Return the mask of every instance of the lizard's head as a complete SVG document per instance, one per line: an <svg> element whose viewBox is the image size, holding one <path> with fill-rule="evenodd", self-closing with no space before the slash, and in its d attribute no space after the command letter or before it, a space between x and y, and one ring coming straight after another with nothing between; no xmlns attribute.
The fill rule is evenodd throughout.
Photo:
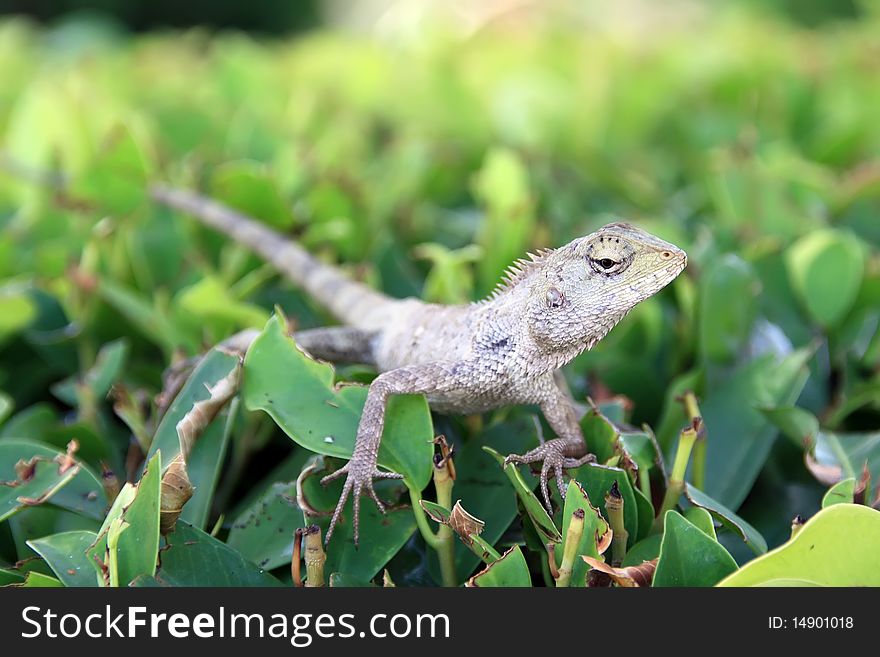
<svg viewBox="0 0 880 657"><path fill-rule="evenodd" d="M687 265L686 253L674 245L629 224L612 223L589 235L578 239L545 255L530 282L529 333L542 349L571 357L596 343L637 304L656 293L675 279Z"/></svg>

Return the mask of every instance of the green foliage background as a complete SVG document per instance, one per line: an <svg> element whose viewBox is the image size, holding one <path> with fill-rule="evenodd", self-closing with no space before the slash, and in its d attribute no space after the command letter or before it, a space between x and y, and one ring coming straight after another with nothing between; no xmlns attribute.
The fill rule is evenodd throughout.
<svg viewBox="0 0 880 657"><path fill-rule="evenodd" d="M552 12L508 14L466 30L446 19L425 20L416 28L372 34L327 28L292 40L261 41L236 33L180 32L121 39L86 21L45 31L18 19L0 22L0 475L0 583L95 585L99 579L88 560L60 567L57 554L80 554L97 539L117 543L128 582L255 585L289 580L291 532L304 524L292 483L315 451L339 456L302 437L324 426L326 411L305 409L291 421L260 412L255 381L296 398L298 389L326 395L332 380L370 381L370 371L352 366L318 372L275 333L271 309L277 304L302 328L328 323L318 306L237 245L149 202L144 191L152 179L200 190L260 219L392 295L460 303L488 293L508 263L531 249L558 245L622 217L687 249L690 267L669 289L641 305L599 345L565 369L576 398L593 395L607 417L589 415L584 424L606 469L587 468L575 475L604 516L604 486L616 478L630 490L630 549L648 559L660 555L665 583L713 585L764 541L772 548L788 541L792 516L816 514L830 485L843 481L841 501L872 503L880 471L880 70L877 57L880 10L864 2L862 19L812 29L738 8L692 11L657 8L609 19ZM264 359L248 356L243 404L235 403L209 427L189 465L198 490L157 572L151 556L126 547L126 532L156 533L148 485L138 489L138 505L106 513L102 463L121 481L141 479L143 458L159 444L177 445L172 420L162 420L162 372L171 362L197 355L239 329L263 326ZM481 446L518 452L537 443L532 409L507 409L481 419L434 418L434 430L458 446L455 498L488 524L485 537L504 557L513 581L547 582L526 488L518 490ZM436 558L416 529L417 517L407 509L365 520L374 549L355 553L343 538L327 555L338 582L366 582L386 567L397 584L436 584ZM682 500L683 513L666 516L664 542L648 533L671 471L657 463L648 423L668 467L687 418L676 396L695 390L707 428L705 474L694 473L711 503ZM39 464L32 493L54 492L45 504L24 504L17 460L53 455L75 437L82 466L72 479ZM176 401L180 415L233 366L214 351ZM414 400L389 416L401 437L432 435L424 409ZM768 578L836 583L871 583L863 574L874 548L845 579L823 578L821 564ZM853 532L878 521L858 510L830 530ZM458 545L458 582L473 574L479 561ZM670 575L678 568L717 574L685 583ZM315 489L314 504L332 507L333 490ZM712 567L675 563L699 553ZM409 502L404 489L391 485L382 494ZM698 515L715 504L714 524ZM501 568L485 581L507 582Z"/></svg>

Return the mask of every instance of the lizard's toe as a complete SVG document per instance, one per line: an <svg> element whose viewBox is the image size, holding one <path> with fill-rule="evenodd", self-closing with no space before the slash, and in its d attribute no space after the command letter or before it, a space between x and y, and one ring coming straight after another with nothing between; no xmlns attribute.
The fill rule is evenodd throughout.
<svg viewBox="0 0 880 657"><path fill-rule="evenodd" d="M328 475L324 476L320 481L320 483L323 487L327 485L333 481L349 473L350 467L350 462L344 466Z"/></svg>

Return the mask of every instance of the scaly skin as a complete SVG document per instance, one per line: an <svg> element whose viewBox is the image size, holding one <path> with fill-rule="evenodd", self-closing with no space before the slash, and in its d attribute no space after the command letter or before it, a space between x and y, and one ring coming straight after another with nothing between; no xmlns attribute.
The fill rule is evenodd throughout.
<svg viewBox="0 0 880 657"><path fill-rule="evenodd" d="M542 463L540 479L544 502L550 507L548 480L553 475L564 498L563 469L576 467L590 460L571 397L557 383L554 372L603 338L633 307L662 289L682 272L688 260L683 250L629 224L615 223L554 250L543 251L513 265L505 280L489 298L473 304L453 306L428 304L415 299L395 300L350 279L337 269L316 260L304 250L263 225L218 204L188 192L158 186L151 189L154 200L193 215L260 254L340 319L346 326L295 333L298 343L317 358L373 363L380 372L369 389L350 462L324 479L324 483L345 475L345 485L325 538L329 542L348 496L353 495L355 542L358 536L360 495L367 494L384 511L372 483L377 478L402 478L399 474L377 470L377 459L388 399L393 394L425 394L432 409L445 413L476 413L511 404L537 404L557 436L523 455L509 455L504 463ZM255 334L245 332L231 340L244 349Z"/></svg>

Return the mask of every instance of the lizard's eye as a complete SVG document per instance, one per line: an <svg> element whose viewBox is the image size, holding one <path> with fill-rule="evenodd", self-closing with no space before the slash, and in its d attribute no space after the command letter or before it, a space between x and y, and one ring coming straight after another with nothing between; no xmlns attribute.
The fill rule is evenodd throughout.
<svg viewBox="0 0 880 657"><path fill-rule="evenodd" d="M601 258L589 258L589 261L594 270L599 273L606 274L618 273L622 269L621 265L623 261L618 261L608 257Z"/></svg>
<svg viewBox="0 0 880 657"><path fill-rule="evenodd" d="M564 302L564 296L556 287L549 287L546 293L546 302L549 308L558 308L562 306Z"/></svg>

